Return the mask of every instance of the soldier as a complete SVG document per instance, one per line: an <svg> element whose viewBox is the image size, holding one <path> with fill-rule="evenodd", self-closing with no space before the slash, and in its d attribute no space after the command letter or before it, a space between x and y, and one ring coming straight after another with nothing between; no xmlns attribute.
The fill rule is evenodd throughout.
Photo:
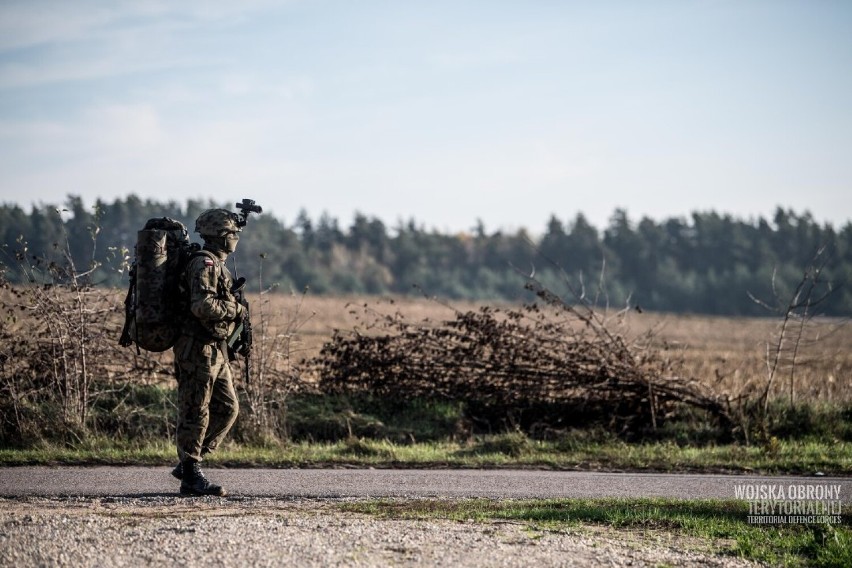
<svg viewBox="0 0 852 568"><path fill-rule="evenodd" d="M232 295L233 278L224 261L235 251L241 230L238 215L224 209L209 209L197 218L195 230L204 240L203 250L191 258L182 279L189 301L189 312L174 348L178 386L178 412L176 432L176 444L180 462L171 473L181 481L180 494L185 495L226 495L225 490L207 479L199 468L203 456L215 450L230 430L238 415L238 401L233 384L226 343L236 324L245 315L245 307Z"/></svg>

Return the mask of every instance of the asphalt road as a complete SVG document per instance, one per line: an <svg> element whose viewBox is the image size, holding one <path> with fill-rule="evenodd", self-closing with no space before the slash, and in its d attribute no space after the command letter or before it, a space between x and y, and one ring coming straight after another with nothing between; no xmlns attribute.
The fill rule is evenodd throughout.
<svg viewBox="0 0 852 568"><path fill-rule="evenodd" d="M737 499L737 488L769 486L789 493L791 485L818 490L838 488L840 499L845 504L852 503L852 478L680 474L609 473L515 470L410 470L388 469L208 469L207 474L211 480L224 486L232 496L287 498L495 498L666 497L684 499ZM0 467L0 497L54 497L58 496L129 497L175 495L180 485L164 467Z"/></svg>

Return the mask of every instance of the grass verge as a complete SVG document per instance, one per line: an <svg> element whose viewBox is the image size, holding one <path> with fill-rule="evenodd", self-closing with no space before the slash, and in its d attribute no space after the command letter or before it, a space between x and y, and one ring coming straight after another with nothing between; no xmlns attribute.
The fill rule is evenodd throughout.
<svg viewBox="0 0 852 568"><path fill-rule="evenodd" d="M325 467L346 466L379 467L438 467L471 468L505 467L616 471L718 472L740 473L852 475L852 442L780 441L771 447L728 445L698 447L680 446L670 442L631 444L616 440L604 442L563 440L556 442L533 440L519 432L475 438L463 443L447 441L401 444L383 440L353 438L329 443L270 443L260 446L227 444L209 458L209 464L230 467ZM27 449L0 448L0 465L74 464L155 465L169 464L175 460L175 451L170 441L129 441L94 437L71 445L43 444Z"/></svg>
<svg viewBox="0 0 852 568"><path fill-rule="evenodd" d="M633 531L637 538L660 541L660 536L681 539L687 537L697 540L690 547L724 556L734 556L781 566L806 566L835 567L852 565L852 532L849 515L844 515L840 525L796 525L762 526L747 524L748 505L741 501L690 501L666 499L568 499L546 500L505 500L497 501L477 499L473 500L446 500L376 501L344 503L339 506L342 510L367 514L390 519L444 519L462 521L486 522L497 520L529 523L529 528L534 531L582 530L586 526L603 526L625 531Z"/></svg>

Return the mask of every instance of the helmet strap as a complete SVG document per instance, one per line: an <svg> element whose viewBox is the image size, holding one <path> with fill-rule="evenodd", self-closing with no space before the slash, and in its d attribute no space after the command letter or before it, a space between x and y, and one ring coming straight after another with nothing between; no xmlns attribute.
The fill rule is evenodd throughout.
<svg viewBox="0 0 852 568"><path fill-rule="evenodd" d="M222 236L203 236L206 248L218 254L225 255L229 254L227 247L226 237Z"/></svg>

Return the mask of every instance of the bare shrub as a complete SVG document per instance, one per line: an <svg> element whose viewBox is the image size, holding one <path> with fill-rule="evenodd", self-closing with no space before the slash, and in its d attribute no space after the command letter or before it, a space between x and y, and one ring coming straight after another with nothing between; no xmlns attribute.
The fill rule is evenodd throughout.
<svg viewBox="0 0 852 568"><path fill-rule="evenodd" d="M118 308L107 291L93 287L90 277L98 266L95 262L85 271L78 270L71 256L66 238L64 243L54 245L61 261L48 261L41 257L31 254L25 241L19 240L19 249L10 255L25 278L26 284L14 287L3 277L0 304L4 316L0 322L0 394L3 438L21 442L55 428L54 435L63 438L79 438L85 430L93 398L93 385L96 378L106 374L112 351L112 337L116 330Z"/></svg>
<svg viewBox="0 0 852 568"><path fill-rule="evenodd" d="M243 372L241 384L243 397L240 421L237 425L236 434L243 440L262 441L270 439L289 439L287 423L287 399L289 395L301 389L303 385L295 356L300 350L299 330L316 314L302 314L302 308L307 290L298 296L292 295L290 304L278 313L272 313L273 308L269 296L278 286L274 285L265 288L263 280L263 262L266 255L261 255L257 275L260 292L257 302L251 303L254 336L251 357L242 363Z"/></svg>
<svg viewBox="0 0 852 568"><path fill-rule="evenodd" d="M388 315L375 314L370 334L336 332L313 361L321 376L320 388L329 391L366 391L382 396L406 399L416 397L464 401L482 413L502 413L510 424L526 411L531 422L565 426L584 420L603 421L622 433L655 428L674 415L682 404L702 409L721 420L728 421L726 402L697 381L676 375L667 360L654 351L611 331L593 309L569 305L531 278L527 286L542 301L507 311L488 307L456 313L455 319L438 323L427 321L410 323L398 312Z"/></svg>
<svg viewBox="0 0 852 568"><path fill-rule="evenodd" d="M773 273L772 286L773 298L769 301L762 300L748 293L753 301L781 318L773 338L766 342L766 375L759 380L747 385L742 392L739 412L741 422L752 425L744 427L747 434L752 430L765 443L769 442L768 426L771 403L787 395L790 409L795 407L796 379L808 362L805 356L808 347L826 338L824 336L809 337L809 330L814 319L819 316L818 307L836 290L831 282L823 277L828 261L827 247L820 247L814 254L810 262L803 271L800 281L788 296L779 291ZM779 385L786 377L787 389Z"/></svg>

